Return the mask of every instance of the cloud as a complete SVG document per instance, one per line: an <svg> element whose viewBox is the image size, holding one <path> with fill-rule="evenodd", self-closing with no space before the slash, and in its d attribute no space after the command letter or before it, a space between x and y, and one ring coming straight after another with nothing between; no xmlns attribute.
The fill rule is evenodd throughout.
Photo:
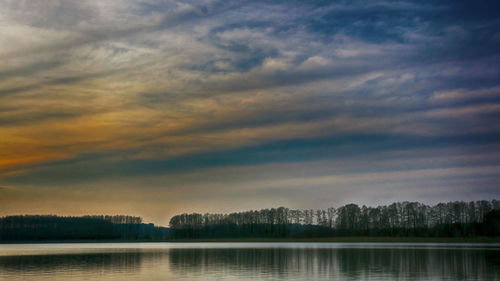
<svg viewBox="0 0 500 281"><path fill-rule="evenodd" d="M446 103L451 104L474 101L474 100L491 99L496 99L500 98L500 87L493 87L491 88L475 89L473 90L457 89L445 91L441 91L434 93L430 101L437 104L442 104Z"/></svg>
<svg viewBox="0 0 500 281"><path fill-rule="evenodd" d="M446 192L459 185L463 198L478 190L483 194L498 194L490 188L495 177L481 173L481 166L488 170L499 165L499 156L490 152L498 144L500 127L495 122L500 116L498 91L500 27L493 12L462 1L419 2L415 1L356 1L334 3L321 1L161 1L157 0L73 1L50 0L45 2L6 1L0 10L0 185L13 186L17 190L33 190L39 185L41 190L66 192L66 198L84 209L85 203L76 199L74 188L92 198L90 191L102 190L101 197L110 196L122 183L133 182L136 186L127 185L129 195L138 196L142 188L157 189L163 196L195 202L207 210L220 203L215 194L231 202L240 191L267 206L266 196L280 203L322 205L321 196L339 197L338 202L375 195L380 191L389 194L400 188L402 198L413 196L431 201L433 193L446 199ZM198 195L205 179L211 179L207 189L217 191L220 182L227 193L223 196L216 192L205 203ZM9 210L32 204L34 199L19 193ZM360 190L372 180L377 181L371 194ZM162 208L153 196L144 195L157 211ZM301 200L309 194L308 183L321 195ZM339 190L328 186L327 181L337 181ZM290 196L279 201L278 195L290 192ZM192 175L201 175L197 180L188 180ZM39 210L51 209L39 203ZM458 177L462 170L468 177Z"/></svg>
<svg viewBox="0 0 500 281"><path fill-rule="evenodd" d="M0 79L4 79L19 76L33 75L41 71L45 71L49 69L55 68L62 65L62 61L54 60L56 61L41 61L35 62L31 64L0 71Z"/></svg>

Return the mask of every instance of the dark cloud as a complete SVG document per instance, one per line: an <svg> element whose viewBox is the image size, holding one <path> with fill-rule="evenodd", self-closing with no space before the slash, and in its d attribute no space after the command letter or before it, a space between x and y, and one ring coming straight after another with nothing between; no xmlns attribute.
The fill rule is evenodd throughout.
<svg viewBox="0 0 500 281"><path fill-rule="evenodd" d="M112 151L104 153L84 155L76 158L39 165L27 166L30 172L9 177L9 182L16 183L33 183L44 184L90 182L104 178L115 178L164 175L222 167L244 166L274 163L303 162L318 160L334 159L339 162L352 158L371 161L362 165L362 171L367 172L400 171L420 169L435 169L461 166L500 165L500 159L496 158L479 159L474 162L461 162L447 163L447 161L437 162L412 163L411 157L407 159L404 154L392 157L404 162L404 166L390 166L378 165L372 155L379 155L385 157L392 152L412 152L413 156L419 155L419 151L434 149L433 157L438 156L442 152L444 157L452 157L448 150L465 152L484 153L490 150L489 146L500 143L500 133L470 135L427 137L364 134L366 135L352 134L316 138L294 139L270 142L252 146L247 146L235 149L190 154L176 157L169 157L162 159L134 159L132 151ZM336 173L343 174L355 171L339 169ZM476 148L482 146L486 148Z"/></svg>
<svg viewBox="0 0 500 281"><path fill-rule="evenodd" d="M33 125L33 124L49 120L54 120L61 119L72 118L83 115L83 112L32 112L30 113L11 114L4 116L0 112L0 127L5 126L17 126L25 124L26 125Z"/></svg>
<svg viewBox="0 0 500 281"><path fill-rule="evenodd" d="M87 80L97 78L102 78L117 72L115 71L106 71L108 72L92 73L89 74L87 73L79 75L65 76L45 79L39 82L23 86L17 87L0 89L0 97L12 95L33 90L39 90L49 86L63 85L74 84Z"/></svg>
<svg viewBox="0 0 500 281"><path fill-rule="evenodd" d="M30 64L18 67L7 69L0 71L0 79L5 79L15 77L33 75L37 73L53 69L62 65L64 61L55 59L57 60L43 61L37 62Z"/></svg>

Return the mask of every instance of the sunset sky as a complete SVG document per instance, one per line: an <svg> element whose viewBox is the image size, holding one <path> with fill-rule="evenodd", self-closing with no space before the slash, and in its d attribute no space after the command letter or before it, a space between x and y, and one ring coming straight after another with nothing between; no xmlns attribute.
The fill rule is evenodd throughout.
<svg viewBox="0 0 500 281"><path fill-rule="evenodd" d="M0 216L16 214L126 214L143 216L145 220L165 226L172 215L184 212L224 212L282 206L293 208L323 208L350 203L374 205L406 200L428 203L456 200L499 199L500 191L500 2L447 0L425 1L309 1L209 0L205 1L121 0L0 0Z"/></svg>

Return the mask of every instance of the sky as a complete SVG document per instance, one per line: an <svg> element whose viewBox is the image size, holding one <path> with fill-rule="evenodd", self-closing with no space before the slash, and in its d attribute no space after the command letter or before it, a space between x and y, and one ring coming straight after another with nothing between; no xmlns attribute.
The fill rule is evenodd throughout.
<svg viewBox="0 0 500 281"><path fill-rule="evenodd" d="M284 206L291 208L318 209L350 203L375 205L407 200L427 203L500 198L500 2L447 0L423 1L384 0L320 1L201 0L195 1L155 0L43 0L0 0L0 216L19 214L125 214L142 216L147 221L166 226L171 215L187 212L226 212Z"/></svg>

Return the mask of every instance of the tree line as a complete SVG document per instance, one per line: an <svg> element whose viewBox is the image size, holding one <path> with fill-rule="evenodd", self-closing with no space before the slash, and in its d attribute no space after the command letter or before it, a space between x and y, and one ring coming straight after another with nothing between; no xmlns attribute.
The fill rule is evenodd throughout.
<svg viewBox="0 0 500 281"><path fill-rule="evenodd" d="M435 204L431 206L416 202L400 202L374 207L349 204L336 208L329 208L322 210L305 210L291 209L283 207L225 214L196 213L176 215L170 219L170 228L161 227L146 223L140 217L119 215L109 216L85 216L75 217L48 215L25 215L0 217L0 241L56 240L73 239L157 240L206 238L289 237L364 236L376 236L453 237L500 236L500 201L496 200L467 202L459 201Z"/></svg>
<svg viewBox="0 0 500 281"><path fill-rule="evenodd" d="M140 217L118 215L110 216L91 216L69 217L50 215L21 215L17 216L9 216L0 218L0 241L56 240L74 239L115 239L122 240L153 239L157 240L169 238L169 229L164 227L158 227L152 224L145 224Z"/></svg>
<svg viewBox="0 0 500 281"><path fill-rule="evenodd" d="M398 202L387 205L374 207L349 204L336 208L330 208L322 210L303 210L291 209L283 207L225 214L204 214L194 213L177 215L171 218L170 225L175 238L216 238L239 237L310 237L333 236L402 236L447 237L500 236L500 200L482 200L467 202L459 201L435 204L431 206L417 202Z"/></svg>

